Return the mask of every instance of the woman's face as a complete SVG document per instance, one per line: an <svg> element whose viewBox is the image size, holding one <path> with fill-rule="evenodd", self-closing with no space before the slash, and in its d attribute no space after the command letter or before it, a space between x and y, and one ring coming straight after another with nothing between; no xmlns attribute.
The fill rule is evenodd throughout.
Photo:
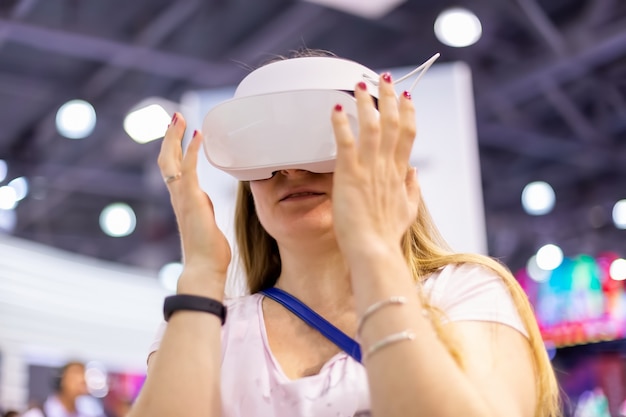
<svg viewBox="0 0 626 417"><path fill-rule="evenodd" d="M250 182L250 188L255 202L256 212L261 223L267 232L278 241L296 237L318 236L333 231L331 195L332 189L332 173L319 174L297 169L278 170L271 179Z"/></svg>

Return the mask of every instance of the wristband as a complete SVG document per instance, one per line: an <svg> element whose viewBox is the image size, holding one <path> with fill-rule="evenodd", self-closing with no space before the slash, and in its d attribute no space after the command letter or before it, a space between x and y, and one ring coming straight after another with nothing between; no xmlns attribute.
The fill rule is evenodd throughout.
<svg viewBox="0 0 626 417"><path fill-rule="evenodd" d="M166 297L164 302L163 311L165 321L168 321L173 313L180 310L187 310L205 312L218 316L221 320L222 326L225 323L227 310L223 303L219 301L210 298L184 294L179 294Z"/></svg>

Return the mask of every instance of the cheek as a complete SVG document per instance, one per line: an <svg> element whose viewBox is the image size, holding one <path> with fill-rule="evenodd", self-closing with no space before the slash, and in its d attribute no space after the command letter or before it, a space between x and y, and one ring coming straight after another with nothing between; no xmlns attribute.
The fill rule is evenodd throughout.
<svg viewBox="0 0 626 417"><path fill-rule="evenodd" d="M251 182L250 185L250 189L252 196L256 213L259 220L265 228L266 221L268 217L268 206L267 202L263 198L265 194L264 191L263 183Z"/></svg>

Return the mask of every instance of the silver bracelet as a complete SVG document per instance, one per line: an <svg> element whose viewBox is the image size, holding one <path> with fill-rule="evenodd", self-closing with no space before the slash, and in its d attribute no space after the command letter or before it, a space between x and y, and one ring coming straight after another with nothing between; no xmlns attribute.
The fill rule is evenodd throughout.
<svg viewBox="0 0 626 417"><path fill-rule="evenodd" d="M360 335L363 325L367 318L379 310L386 306L391 305L399 305L406 304L407 300L405 296L393 296L389 298L375 303L366 309L359 321L356 334Z"/></svg>
<svg viewBox="0 0 626 417"><path fill-rule="evenodd" d="M366 362L371 355L381 349L392 344L403 341L412 341L416 339L416 334L409 330L398 333L392 334L386 337L370 346L363 357L363 361Z"/></svg>

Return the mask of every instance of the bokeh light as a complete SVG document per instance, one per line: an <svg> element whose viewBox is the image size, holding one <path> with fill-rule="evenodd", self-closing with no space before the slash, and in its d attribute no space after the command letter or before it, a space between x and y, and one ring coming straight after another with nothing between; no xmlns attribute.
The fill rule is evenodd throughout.
<svg viewBox="0 0 626 417"><path fill-rule="evenodd" d="M553 244L548 244L543 246L537 251L536 258L536 262L538 267L546 271L551 271L559 267L563 261L563 253L560 247Z"/></svg>
<svg viewBox="0 0 626 417"><path fill-rule="evenodd" d="M125 118L123 123L124 129L129 136L135 141L143 144L155 140L164 136L172 117L166 111L161 105L156 104L152 104L145 107L140 108L129 113Z"/></svg>
<svg viewBox="0 0 626 417"><path fill-rule="evenodd" d="M626 280L626 259L620 258L613 261L610 266L609 273L610 277L614 280L621 281Z"/></svg>
<svg viewBox="0 0 626 417"><path fill-rule="evenodd" d="M7 186L2 186L0 189L0 209L5 210L11 210L16 207L18 201L17 194L14 188Z"/></svg>
<svg viewBox="0 0 626 417"><path fill-rule="evenodd" d="M521 197L522 206L527 213L531 215L544 215L548 213L553 209L555 202L555 194L553 188L548 183L541 181L537 181L527 184L523 189Z"/></svg>
<svg viewBox="0 0 626 417"><path fill-rule="evenodd" d="M4 181L8 173L8 165L5 160L0 159L0 182Z"/></svg>
<svg viewBox="0 0 626 417"><path fill-rule="evenodd" d="M550 271L545 270L539 267L537 263L537 256L533 255L528 261L526 266L526 270L529 277L533 280L537 282L543 282L547 281L550 277Z"/></svg>
<svg viewBox="0 0 626 417"><path fill-rule="evenodd" d="M29 186L28 181L25 177L18 177L9 182L8 186L14 189L16 193L16 201L20 201L25 198L28 194L29 190Z"/></svg>
<svg viewBox="0 0 626 417"><path fill-rule="evenodd" d="M5 209L0 209L0 230L9 233L13 232L17 223L17 215L14 209L7 210Z"/></svg>
<svg viewBox="0 0 626 417"><path fill-rule="evenodd" d="M136 226L136 217L134 212L131 207L124 203L113 203L102 210L100 217L100 226L104 233L113 237L121 237L126 236L132 233Z"/></svg>
<svg viewBox="0 0 626 417"><path fill-rule="evenodd" d="M437 18L434 25L434 32L439 41L446 45L453 47L467 47L477 42L480 38L482 34L482 26L480 21L474 13L464 8L452 8L443 11Z"/></svg>
<svg viewBox="0 0 626 417"><path fill-rule="evenodd" d="M158 274L159 281L160 281L162 286L169 291L175 292L177 288L177 283L180 276L183 270L183 265L179 262L173 262L165 265L161 268Z"/></svg>
<svg viewBox="0 0 626 417"><path fill-rule="evenodd" d="M94 107L89 103L83 100L71 100L62 105L57 112L56 117L56 126L59 133L63 136L72 139L81 139L90 135L94 130L96 123L96 113Z"/></svg>
<svg viewBox="0 0 626 417"><path fill-rule="evenodd" d="M615 225L618 229L626 229L626 198L617 202L614 206L612 212L613 221Z"/></svg>

